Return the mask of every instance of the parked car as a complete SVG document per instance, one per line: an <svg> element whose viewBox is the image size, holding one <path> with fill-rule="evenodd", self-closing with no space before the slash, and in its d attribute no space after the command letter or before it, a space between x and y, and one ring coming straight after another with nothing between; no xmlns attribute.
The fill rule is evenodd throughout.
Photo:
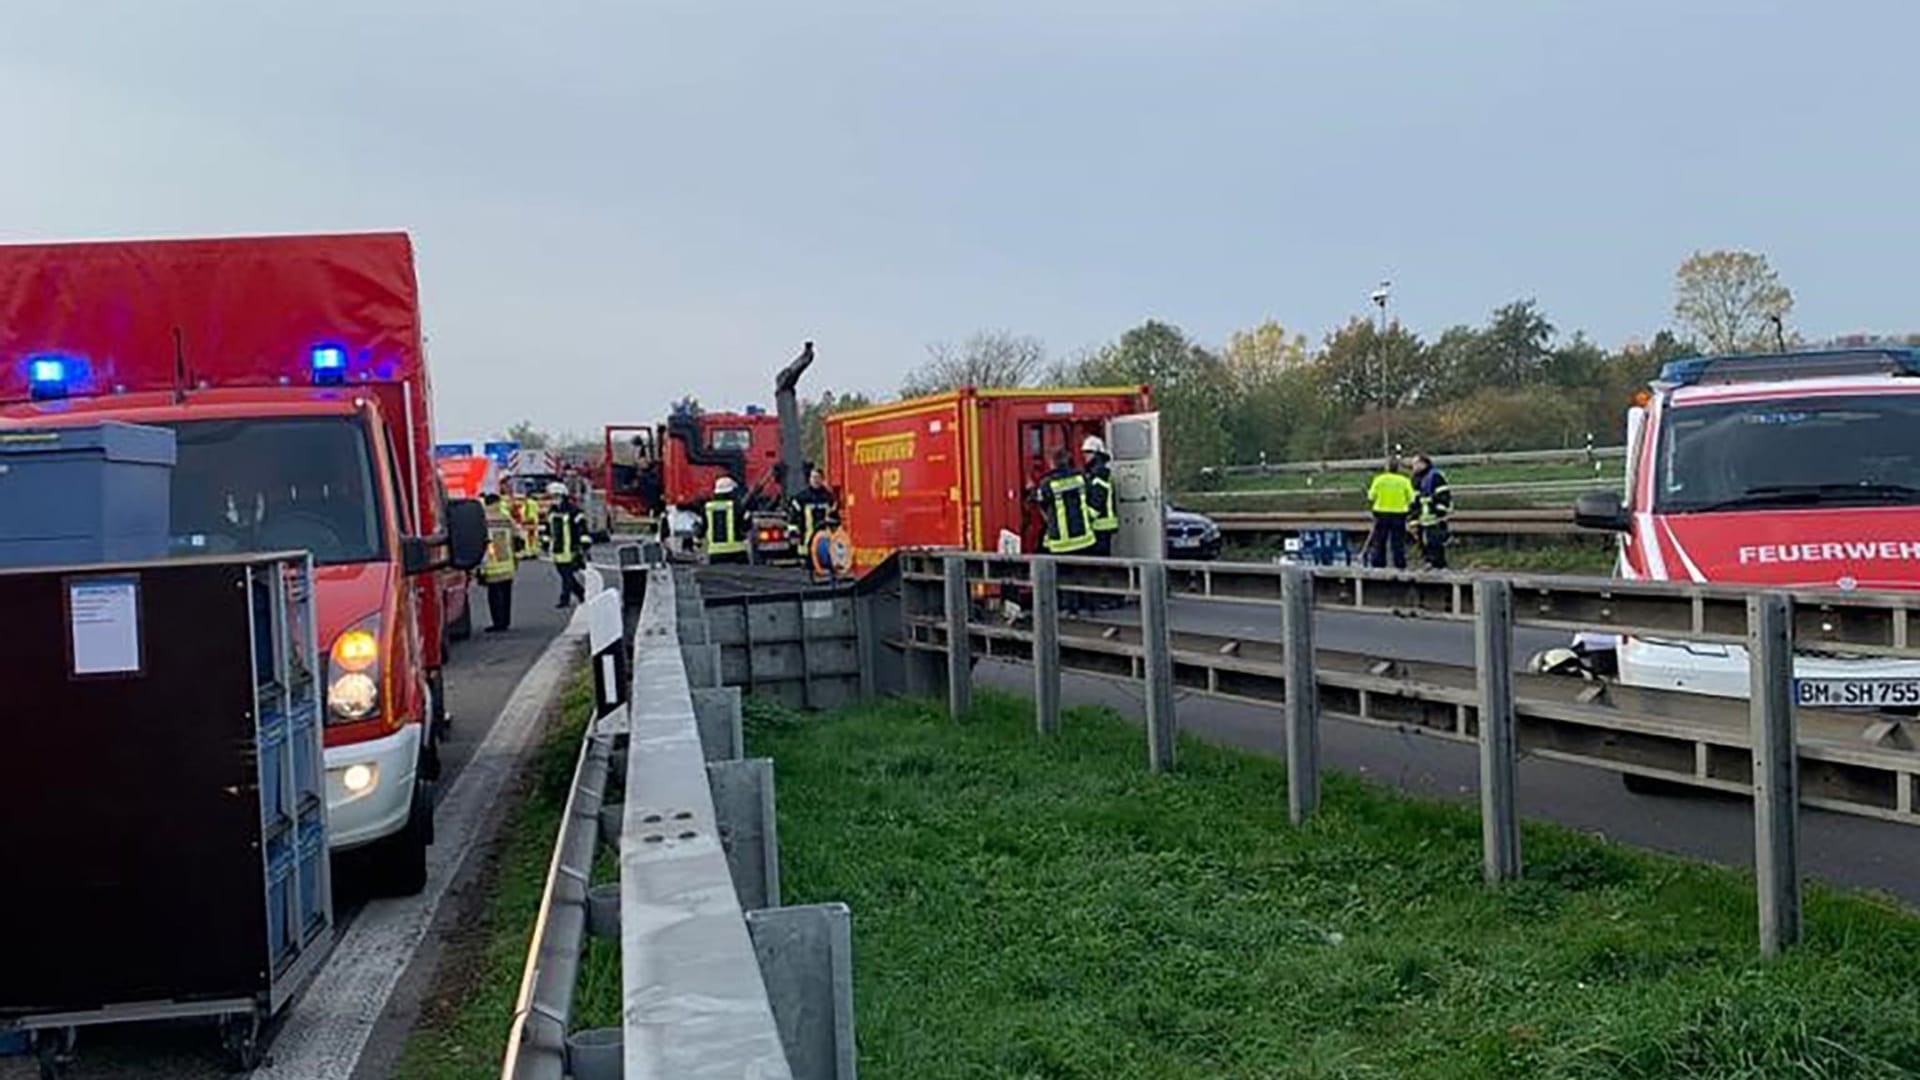
<svg viewBox="0 0 1920 1080"><path fill-rule="evenodd" d="M1166 538L1167 558L1213 560L1220 556L1223 544L1222 533L1217 523L1205 515L1169 505L1166 511Z"/></svg>

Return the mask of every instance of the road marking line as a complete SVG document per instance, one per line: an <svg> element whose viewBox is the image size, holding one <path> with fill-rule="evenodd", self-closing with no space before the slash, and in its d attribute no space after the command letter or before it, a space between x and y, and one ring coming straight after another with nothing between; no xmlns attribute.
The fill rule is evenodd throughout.
<svg viewBox="0 0 1920 1080"><path fill-rule="evenodd" d="M269 1048L274 1063L251 1074L258 1080L339 1080L352 1074L394 991L431 926L441 902L474 846L478 823L497 808L501 794L534 743L540 720L555 697L586 630L585 620L576 618L551 642L513 691L492 727L439 804L436 815L437 840L428 850L428 884L418 896L369 901L335 946L331 957L303 996L292 1005L284 1025Z"/></svg>

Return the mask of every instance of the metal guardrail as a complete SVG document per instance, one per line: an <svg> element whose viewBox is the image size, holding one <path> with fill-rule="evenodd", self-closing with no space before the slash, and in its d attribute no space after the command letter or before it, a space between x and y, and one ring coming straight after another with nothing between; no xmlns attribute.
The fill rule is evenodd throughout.
<svg viewBox="0 0 1920 1080"><path fill-rule="evenodd" d="M1475 452L1431 455L1439 466L1572 462L1620 459L1625 458L1625 446L1581 447L1519 451ZM1285 473L1368 470L1379 467L1380 457L1286 462L1266 462L1215 467L1222 475L1256 475Z"/></svg>
<svg viewBox="0 0 1920 1080"><path fill-rule="evenodd" d="M502 1069L503 1080L721 1077L760 1080L854 1080L850 914L843 904L780 906L771 761L742 760L740 691L719 688L719 646L712 644L698 588L660 565L644 565L637 550L623 551L618 571L644 594L632 643L630 674L619 662L619 598L588 571L593 604L611 607L612 621L594 620L594 668L600 708L583 741L533 937ZM572 1000L586 934L618 936L622 959L622 1028L572 1031ZM620 882L589 887L594 855L601 844L619 845Z"/></svg>
<svg viewBox="0 0 1920 1080"><path fill-rule="evenodd" d="M1709 586L1543 577L1498 578L1318 568L909 553L903 563L902 614L909 689L930 693L944 685L954 715L966 713L972 659L979 656L1033 664L1039 730L1056 730L1062 669L1136 679L1145 683L1148 759L1155 770L1174 767L1177 689L1284 707L1291 797L1296 821L1310 815L1317 801L1318 723L1327 716L1476 744L1480 750L1486 876L1493 882L1521 873L1514 785L1518 755L1530 754L1755 796L1762 950L1770 953L1798 939L1797 811L1801 803L1920 825L1920 759L1900 720L1794 707L1791 660L1797 645L1853 655L1920 657L1920 637L1910 636L1920 597L1836 592L1746 592ZM1590 629L1742 643L1754 656L1749 700L1723 699L1510 670L1514 626ZM1311 614L1316 608L1457 621L1471 626L1478 660L1472 668L1316 650ZM1168 599L1181 596L1276 606L1278 641L1235 639L1171 629ZM1048 617L1065 591L1125 597L1141 604L1139 624L1056 623ZM1036 615L1029 629L974 618L972 598L997 591L1024 597ZM1293 692L1311 678L1313 694Z"/></svg>
<svg viewBox="0 0 1920 1080"><path fill-rule="evenodd" d="M1600 536L1576 525L1570 507L1563 509L1463 510L1454 512L1447 521L1454 534L1486 535ZM1311 529L1339 529L1351 532L1367 532L1372 526L1371 517L1362 510L1348 511L1223 511L1208 514L1225 533L1273 534Z"/></svg>

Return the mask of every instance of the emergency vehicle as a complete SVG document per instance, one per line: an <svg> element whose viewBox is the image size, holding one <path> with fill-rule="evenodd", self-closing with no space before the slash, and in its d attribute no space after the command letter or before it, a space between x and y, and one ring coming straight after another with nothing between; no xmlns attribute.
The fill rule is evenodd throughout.
<svg viewBox="0 0 1920 1080"><path fill-rule="evenodd" d="M324 761L330 845L364 849L388 892L416 892L424 883L445 698L442 678L449 595L465 599L465 571L478 564L486 543L484 512L477 502L447 502L434 463L430 389L422 342L412 247L406 234L378 234L0 246L0 428L120 421L171 428L177 438L177 463L171 474L172 550L189 556L305 549L316 563L316 614L325 667Z"/></svg>
<svg viewBox="0 0 1920 1080"><path fill-rule="evenodd" d="M1627 579L1826 589L1912 590L1920 587L1920 352L1904 348L1868 348L1706 357L1672 361L1628 412L1626 491L1589 493L1575 504L1578 525L1619 533L1618 574ZM1748 655L1740 647L1633 636L1617 642L1619 677L1625 683L1732 697L1748 696ZM1804 706L1906 709L1920 705L1920 662L1801 653L1795 664L1796 697Z"/></svg>
<svg viewBox="0 0 1920 1080"><path fill-rule="evenodd" d="M1121 523L1115 554L1158 559L1165 539L1158 425L1148 386L1119 387L1023 389L964 389L830 415L824 423L828 482L838 492L841 521L851 544L853 572L864 575L898 549L923 547L1015 552L1040 552L1045 518L1030 496L1058 450L1066 450L1079 465L1084 438L1099 435L1108 445Z"/></svg>
<svg viewBox="0 0 1920 1080"><path fill-rule="evenodd" d="M754 562L800 562L804 542L788 526L785 503L789 484L796 490L806 482L800 448L797 382L814 361L813 344L807 341L801 353L778 372L775 379L776 415L752 405L739 412L712 413L677 406L664 424L651 427L612 424L604 429L603 481L610 525L616 512L658 520L662 541L672 541L676 532L691 546L689 531L697 517L688 510L711 496L716 480L730 475L751 517L746 539Z"/></svg>

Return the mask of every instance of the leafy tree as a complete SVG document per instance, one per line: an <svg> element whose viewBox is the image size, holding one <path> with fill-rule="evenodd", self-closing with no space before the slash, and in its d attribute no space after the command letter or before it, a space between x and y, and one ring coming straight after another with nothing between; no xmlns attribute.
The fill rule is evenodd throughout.
<svg viewBox="0 0 1920 1080"><path fill-rule="evenodd" d="M802 399L801 407L802 447L805 460L821 467L825 465L825 420L829 415L866 407L874 403L869 396L859 393L837 394L831 390L824 390L819 397Z"/></svg>
<svg viewBox="0 0 1920 1080"><path fill-rule="evenodd" d="M552 440L548 434L534 427L530 421L522 420L507 428L504 434L505 440L517 442L524 449L536 450L548 448Z"/></svg>
<svg viewBox="0 0 1920 1080"><path fill-rule="evenodd" d="M1540 373L1546 382L1558 387L1570 389L1585 389L1594 387L1603 377L1609 357L1606 351L1586 338L1583 332L1576 332L1570 341L1552 350L1542 362Z"/></svg>
<svg viewBox="0 0 1920 1080"><path fill-rule="evenodd" d="M1062 382L1089 384L1145 384L1151 386L1162 419L1163 469L1168 479L1179 484L1197 477L1201 468L1225 461L1230 439L1221 419L1232 393L1222 360L1212 352L1189 341L1178 327L1152 319L1125 332L1117 342L1088 354L1073 365L1061 369Z"/></svg>
<svg viewBox="0 0 1920 1080"><path fill-rule="evenodd" d="M1485 386L1504 385L1513 386L1537 383L1551 355L1550 345L1557 331L1539 310L1533 299L1510 302L1495 310L1480 337L1481 363Z"/></svg>
<svg viewBox="0 0 1920 1080"><path fill-rule="evenodd" d="M1396 321L1389 326L1384 338L1371 320L1357 316L1329 335L1315 361L1324 375L1324 389L1350 414L1401 406L1420 398L1430 381L1421 340Z"/></svg>
<svg viewBox="0 0 1920 1080"><path fill-rule="evenodd" d="M1041 339L1004 330L982 330L971 334L957 346L943 342L927 345L928 360L908 375L901 388L902 396L913 397L965 386L980 388L1015 387L1030 384L1046 365L1046 351Z"/></svg>
<svg viewBox="0 0 1920 1080"><path fill-rule="evenodd" d="M1228 398L1221 420L1228 433L1229 458L1239 461L1257 461L1264 455L1281 456L1296 431L1317 419L1314 397L1318 392L1317 378L1309 365L1305 336L1288 333L1279 323L1269 320L1252 329L1233 333L1222 355Z"/></svg>
<svg viewBox="0 0 1920 1080"><path fill-rule="evenodd" d="M1776 319L1782 329L1795 300L1763 254L1743 251L1696 252L1684 261L1676 271L1674 315L1682 327L1713 352L1767 351L1775 345Z"/></svg>

